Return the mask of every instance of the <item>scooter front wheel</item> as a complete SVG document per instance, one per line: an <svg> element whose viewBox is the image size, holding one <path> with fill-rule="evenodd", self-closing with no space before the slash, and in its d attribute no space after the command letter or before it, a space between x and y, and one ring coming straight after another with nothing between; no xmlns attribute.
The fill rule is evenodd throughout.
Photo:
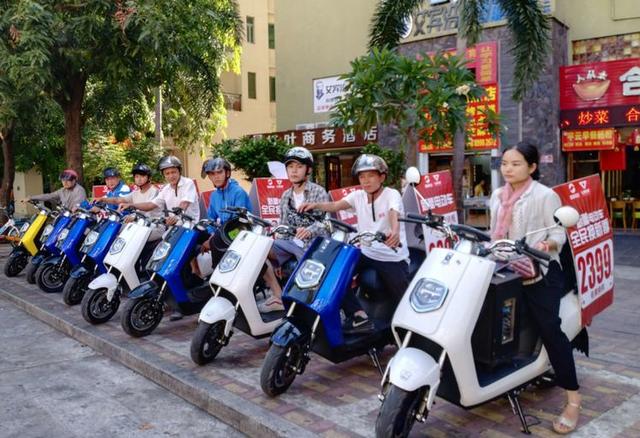
<svg viewBox="0 0 640 438"><path fill-rule="evenodd" d="M299 346L294 344L288 347L282 347L272 343L265 357L261 371L260 382L263 392L270 397L274 397L287 391L295 379L297 374L296 366L300 361L301 350Z"/></svg>
<svg viewBox="0 0 640 438"><path fill-rule="evenodd" d="M57 293L62 291L66 279L59 265L46 263L39 266L35 276L38 287L43 291L47 293Z"/></svg>
<svg viewBox="0 0 640 438"><path fill-rule="evenodd" d="M4 268L4 272L5 276L10 277L15 277L24 269L28 262L28 258L27 254L21 251L15 251L10 254L5 263Z"/></svg>
<svg viewBox="0 0 640 438"><path fill-rule="evenodd" d="M36 282L36 273L39 266L34 264L35 263L28 263L25 273L25 277L27 282L30 284L35 284Z"/></svg>
<svg viewBox="0 0 640 438"><path fill-rule="evenodd" d="M144 297L138 298L128 299L123 308L121 318L121 324L124 331L131 336L136 337L142 337L147 335L154 331L161 321L163 316L162 304L158 302L155 298Z"/></svg>
<svg viewBox="0 0 640 438"><path fill-rule="evenodd" d="M375 428L376 432L376 437L380 438L385 437L408 437L412 427L416 420L416 416L424 390L420 389L410 392L401 389L393 385L390 385L379 412L377 419Z"/></svg>
<svg viewBox="0 0 640 438"><path fill-rule="evenodd" d="M89 289L84 295L82 299L81 309L83 318L88 322L95 325L104 323L108 321L114 316L118 309L120 304L120 298L116 295L109 301L107 297L108 291L105 287L98 289Z"/></svg>
<svg viewBox="0 0 640 438"><path fill-rule="evenodd" d="M226 321L218 321L213 324L210 324L200 321L192 339L190 352L193 362L199 365L204 365L214 360L221 350L225 343L224 336L224 332Z"/></svg>
<svg viewBox="0 0 640 438"><path fill-rule="evenodd" d="M63 300L67 305L72 306L80 304L85 293L87 287L89 283L90 278L88 275L80 278L72 277L68 278L64 285L63 290Z"/></svg>

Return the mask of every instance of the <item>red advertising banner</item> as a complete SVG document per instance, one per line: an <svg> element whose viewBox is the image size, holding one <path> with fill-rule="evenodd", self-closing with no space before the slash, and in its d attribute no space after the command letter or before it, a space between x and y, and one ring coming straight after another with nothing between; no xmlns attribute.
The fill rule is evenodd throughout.
<svg viewBox="0 0 640 438"><path fill-rule="evenodd" d="M250 193L250 197L254 212L258 212L259 216L263 219L277 222L280 216L280 210L279 203L283 194L291 185L288 179L264 178L254 178Z"/></svg>
<svg viewBox="0 0 640 438"><path fill-rule="evenodd" d="M614 280L613 235L610 225L608 211L600 179L597 174L587 177L571 181L553 188L560 196L563 205L569 205L577 209L580 214L579 220L575 227L567 229L568 238L573 254L576 277L582 312L582 325L590 325L592 318L613 303Z"/></svg>
<svg viewBox="0 0 640 438"><path fill-rule="evenodd" d="M602 62L560 67L560 110L583 109L631 105L637 105L640 98L640 58Z"/></svg>
<svg viewBox="0 0 640 438"><path fill-rule="evenodd" d="M581 151L604 150L614 150L616 143L616 130L613 128L608 128L604 129L570 130L562 131L562 151Z"/></svg>
<svg viewBox="0 0 640 438"><path fill-rule="evenodd" d="M336 202L342 199L352 192L361 189L361 186L357 185L344 188L337 189L329 191L329 195L332 201ZM354 213L347 210L337 212L337 219L350 225L355 226L357 222L357 217Z"/></svg>
<svg viewBox="0 0 640 438"><path fill-rule="evenodd" d="M467 67L475 70L476 82L479 84L493 84L497 83L498 57L498 45L497 41L478 43L475 46L467 48L466 53Z"/></svg>

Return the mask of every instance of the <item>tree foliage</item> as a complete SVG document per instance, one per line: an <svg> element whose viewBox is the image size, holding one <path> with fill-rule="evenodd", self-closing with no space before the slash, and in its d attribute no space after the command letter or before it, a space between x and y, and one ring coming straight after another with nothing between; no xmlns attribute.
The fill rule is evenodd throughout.
<svg viewBox="0 0 640 438"><path fill-rule="evenodd" d="M241 139L225 140L211 148L214 156L220 156L225 158L237 169L241 170L245 173L248 180L258 177L266 177L271 176L268 167L268 161L281 161L287 150L291 147L281 140L272 136L268 137L245 137Z"/></svg>

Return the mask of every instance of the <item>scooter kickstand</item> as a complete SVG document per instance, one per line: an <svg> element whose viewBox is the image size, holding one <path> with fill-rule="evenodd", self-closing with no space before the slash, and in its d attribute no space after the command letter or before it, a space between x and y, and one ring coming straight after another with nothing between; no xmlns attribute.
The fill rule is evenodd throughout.
<svg viewBox="0 0 640 438"><path fill-rule="evenodd" d="M521 431L525 434L529 435L531 434L518 397L519 391L511 391L507 393L507 397L510 403L513 413L518 416L521 422L522 427Z"/></svg>
<svg viewBox="0 0 640 438"><path fill-rule="evenodd" d="M385 375L384 374L383 370L380 363L376 348L373 348L368 351L369 356L371 359L374 365L378 370L381 376Z"/></svg>

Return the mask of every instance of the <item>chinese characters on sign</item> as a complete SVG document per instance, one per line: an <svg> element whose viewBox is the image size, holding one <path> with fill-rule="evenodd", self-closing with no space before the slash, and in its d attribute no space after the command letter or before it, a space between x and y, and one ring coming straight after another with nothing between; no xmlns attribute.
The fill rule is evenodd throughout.
<svg viewBox="0 0 640 438"><path fill-rule="evenodd" d="M250 199L252 203L253 210L263 219L275 222L279 221L280 213L279 203L284 191L288 189L291 185L289 181L285 179L267 178L254 178L250 193Z"/></svg>
<svg viewBox="0 0 640 438"><path fill-rule="evenodd" d="M605 129L573 130L566 130L562 131L562 151L579 151L602 150L614 150L616 142L616 132L614 128L609 128Z"/></svg>
<svg viewBox="0 0 640 438"><path fill-rule="evenodd" d="M313 91L314 113L324 113L332 111L337 102L345 93L346 81L337 76L330 77L313 80Z"/></svg>
<svg viewBox="0 0 640 438"><path fill-rule="evenodd" d="M264 134L256 135L255 137L266 135L267 136L274 136L283 140L290 146L303 146L311 150L337 148L361 147L369 143L377 142L378 138L377 126L362 134L340 128L330 128L320 128L305 130L299 130L285 131L268 134Z"/></svg>

